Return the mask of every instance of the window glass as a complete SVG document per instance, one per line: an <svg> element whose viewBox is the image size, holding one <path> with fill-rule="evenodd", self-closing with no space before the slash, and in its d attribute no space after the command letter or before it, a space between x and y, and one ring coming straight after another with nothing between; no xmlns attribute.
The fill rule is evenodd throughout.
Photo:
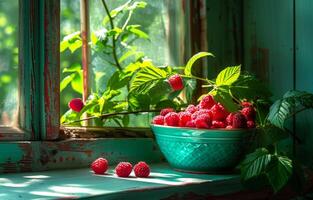
<svg viewBox="0 0 313 200"><path fill-rule="evenodd" d="M0 0L0 126L11 126L15 125L17 117L18 99L17 79L18 75L18 13L18 0Z"/></svg>
<svg viewBox="0 0 313 200"><path fill-rule="evenodd" d="M139 37L135 37L124 34L117 38L116 43L116 56L122 68L126 67L140 59L151 61L154 65L159 66L173 65L179 66L184 63L183 57L184 51L184 16L182 10L182 1L174 0L176 1L164 0L159 1L151 0L138 1L120 0L105 0L107 6L113 16L113 22L115 27L115 31L121 31L121 29L126 29L133 33L135 32ZM80 28L79 19L79 5L72 5L74 1L69 1L63 0L61 6L61 31L63 40L61 43L61 56L62 78L61 87L62 91L61 96L61 114L67 113L66 116L75 116L68 112L67 104L71 98L81 97L82 87L77 86L79 82L82 86L81 73L81 42L79 32ZM100 96L107 91L107 83L117 70L116 63L112 50L112 43L109 30L112 28L104 6L101 0L89 1L90 23L90 60L89 64L90 86L91 93ZM151 115L144 114L140 115L121 116L120 119L108 119L103 122L99 120L95 120L88 125L103 126L122 126L143 127L148 126L151 120ZM126 87L117 89L122 93L114 97L114 101L119 101L121 106L125 103L129 89ZM129 5L128 10L121 11L115 16L116 12L118 8L123 9L123 5ZM107 109L103 113L114 112L114 110ZM72 50L65 45L67 40ZM76 77L75 83L69 81ZM136 2L142 3L135 8ZM133 8L131 16L129 10ZM128 21L127 27L123 25ZM71 13L65 15L66 12Z"/></svg>

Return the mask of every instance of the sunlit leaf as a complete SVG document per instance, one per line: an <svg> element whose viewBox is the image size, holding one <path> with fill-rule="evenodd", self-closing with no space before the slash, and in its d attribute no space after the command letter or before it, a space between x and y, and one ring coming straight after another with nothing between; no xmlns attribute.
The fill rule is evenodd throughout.
<svg viewBox="0 0 313 200"><path fill-rule="evenodd" d="M200 52L191 57L187 63L184 71L185 75L189 76L192 75L192 68L194 63L199 59L203 57L210 56L214 57L215 56L211 53L207 52Z"/></svg>
<svg viewBox="0 0 313 200"><path fill-rule="evenodd" d="M74 90L75 91L81 94L83 93L83 84L82 73L82 69L79 73L75 73L75 75L72 81L71 80L71 85Z"/></svg>
<svg viewBox="0 0 313 200"><path fill-rule="evenodd" d="M160 81L162 81L166 79L167 75L167 73L163 70L159 68L153 66L149 66L144 68L143 68L138 72L136 73L134 78L131 84L130 91L132 92L143 93L143 94L153 87Z"/></svg>
<svg viewBox="0 0 313 200"><path fill-rule="evenodd" d="M70 84L68 83L72 83L71 82L74 78L76 76L74 72L73 74L71 74L67 76L61 81L60 86L60 92L61 92Z"/></svg>
<svg viewBox="0 0 313 200"><path fill-rule="evenodd" d="M241 66L234 66L232 67L228 67L221 71L218 75L216 79L216 84L217 86L226 85L230 85L234 83L239 78L241 71Z"/></svg>

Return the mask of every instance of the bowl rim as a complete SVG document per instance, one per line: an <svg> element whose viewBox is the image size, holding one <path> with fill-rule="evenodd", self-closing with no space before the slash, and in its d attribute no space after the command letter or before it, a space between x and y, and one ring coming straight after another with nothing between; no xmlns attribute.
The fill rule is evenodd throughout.
<svg viewBox="0 0 313 200"><path fill-rule="evenodd" d="M164 125L150 124L150 127L157 127L161 128L176 129L188 130L201 131L206 131L210 132L210 131L214 132L219 131L224 131L222 132L227 131L231 132L246 131L253 131L257 129L258 128L235 128L231 129L221 128L204 129L203 127L203 129L199 128L185 127L168 126Z"/></svg>

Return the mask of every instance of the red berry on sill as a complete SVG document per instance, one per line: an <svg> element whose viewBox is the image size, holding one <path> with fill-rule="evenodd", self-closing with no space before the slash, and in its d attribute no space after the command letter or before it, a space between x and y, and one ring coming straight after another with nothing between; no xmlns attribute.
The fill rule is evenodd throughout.
<svg viewBox="0 0 313 200"><path fill-rule="evenodd" d="M142 162L137 163L134 167L134 172L136 177L140 177L144 178L148 177L150 173L150 169L149 165L148 165L144 162L140 161Z"/></svg>
<svg viewBox="0 0 313 200"><path fill-rule="evenodd" d="M174 75L170 76L172 77L169 77L168 81L171 87L174 91L182 90L184 87L183 80L181 76L177 74Z"/></svg>
<svg viewBox="0 0 313 200"><path fill-rule="evenodd" d="M255 122L253 121L247 121L247 128L255 128Z"/></svg>
<svg viewBox="0 0 313 200"><path fill-rule="evenodd" d="M194 122L195 122L196 127L199 128L206 128L206 129L210 128L211 124L211 118L209 114L202 114L198 116L197 117Z"/></svg>
<svg viewBox="0 0 313 200"><path fill-rule="evenodd" d="M116 166L115 171L117 176L122 177L128 177L130 174L132 170L132 166L131 163L127 162L121 162Z"/></svg>
<svg viewBox="0 0 313 200"><path fill-rule="evenodd" d="M221 121L212 121L212 125L211 128L225 128L226 126L225 122Z"/></svg>
<svg viewBox="0 0 313 200"><path fill-rule="evenodd" d="M171 126L178 126L179 124L179 118L178 114L174 112L171 112L167 114L166 115L164 119L164 125Z"/></svg>
<svg viewBox="0 0 313 200"><path fill-rule="evenodd" d="M216 104L211 108L212 116L212 120L219 121L224 121L228 115L229 114L227 110L219 103L217 104Z"/></svg>
<svg viewBox="0 0 313 200"><path fill-rule="evenodd" d="M80 112L81 110L84 106L84 105L83 101L79 98L75 98L71 100L68 104L69 108L76 112Z"/></svg>
<svg viewBox="0 0 313 200"><path fill-rule="evenodd" d="M208 95L204 97L203 97L199 104L199 107L202 109L211 109L216 103L212 95Z"/></svg>
<svg viewBox="0 0 313 200"><path fill-rule="evenodd" d="M240 112L235 114L234 114L233 118L233 122L232 127L235 128L246 128L247 124L247 122L245 116L241 113Z"/></svg>
<svg viewBox="0 0 313 200"><path fill-rule="evenodd" d="M171 112L175 112L176 111L172 108L165 108L160 111L160 115L164 116Z"/></svg>
<svg viewBox="0 0 313 200"><path fill-rule="evenodd" d="M103 174L107 171L108 167L108 161L106 159L102 158L99 158L94 161L93 162L91 165L91 169L93 170L95 174Z"/></svg>
<svg viewBox="0 0 313 200"><path fill-rule="evenodd" d="M188 106L185 111L188 112L192 114L196 112L197 110L198 112L198 108L194 105L192 105L192 104Z"/></svg>
<svg viewBox="0 0 313 200"><path fill-rule="evenodd" d="M185 127L187 122L191 120L191 113L187 112L181 112L179 115L179 126L181 127Z"/></svg>
<svg viewBox="0 0 313 200"><path fill-rule="evenodd" d="M247 121L254 121L255 119L256 114L255 109L251 106L247 107L244 107L241 111L242 114L246 117Z"/></svg>
<svg viewBox="0 0 313 200"><path fill-rule="evenodd" d="M162 125L164 125L164 116L160 115L158 115L154 117L153 120L153 124Z"/></svg>

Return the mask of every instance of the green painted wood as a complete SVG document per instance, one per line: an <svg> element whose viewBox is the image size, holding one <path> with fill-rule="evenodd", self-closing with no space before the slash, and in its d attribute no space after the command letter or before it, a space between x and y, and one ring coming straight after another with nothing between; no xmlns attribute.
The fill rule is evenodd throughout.
<svg viewBox="0 0 313 200"><path fill-rule="evenodd" d="M39 139L39 121L40 117L39 102L40 102L39 87L40 74L38 72L40 71L39 66L39 56L38 52L39 48L39 35L37 30L38 24L36 20L38 17L38 1L34 0L19 0L19 21L20 25L19 30L19 97L20 95L19 104L19 126L29 134L25 134L25 139Z"/></svg>
<svg viewBox="0 0 313 200"><path fill-rule="evenodd" d="M208 43L208 51L213 53L217 57L208 59L208 74L210 78L216 77L217 73L222 69L227 66L231 66L241 64L243 64L242 45L242 0L207 0L207 21Z"/></svg>
<svg viewBox="0 0 313 200"><path fill-rule="evenodd" d="M0 173L8 173L32 171L39 171L55 169L68 169L85 167L89 166L92 161L99 157L104 157L108 159L111 164L123 161L137 162L143 160L152 163L163 161L163 158L155 142L151 138L121 139L107 138L105 139L75 139L56 142L56 141L35 141L29 142L25 141L15 142L0 142Z"/></svg>
<svg viewBox="0 0 313 200"><path fill-rule="evenodd" d="M38 139L51 140L58 138L59 128L59 82L60 77L59 64L59 32L60 4L59 0L50 1L30 0L19 0L20 12L20 17L19 64L19 90L20 94L19 117L19 124L22 129L29 133L28 137L22 139L40 140Z"/></svg>
<svg viewBox="0 0 313 200"><path fill-rule="evenodd" d="M288 90L293 89L293 7L293 0L244 0L244 61L246 69L257 74L257 76L267 83L268 83L274 95L274 99L279 98Z"/></svg>
<svg viewBox="0 0 313 200"><path fill-rule="evenodd" d="M309 0L295 0L296 26L296 45L297 49L296 54L296 89L300 90L304 90L313 93L313 58L312 54L313 50L313 42L312 38L313 34L313 15L312 11L313 7L313 1ZM313 167L313 111L307 111L301 114L297 118L296 129L297 133L304 143L298 146L298 157L303 161Z"/></svg>
<svg viewBox="0 0 313 200"><path fill-rule="evenodd" d="M0 177L0 198L8 200L25 199L50 199L81 198L102 199L160 199L164 198L175 199L185 196L185 199L199 199L200 194L205 199L211 196L234 192L242 189L237 175L207 175L187 174L174 171L164 164L151 165L151 178L136 178L132 171L131 178L119 178L114 175L114 165L110 167L107 175L95 175L88 169L83 169L55 171L31 173L15 174L5 175Z"/></svg>
<svg viewBox="0 0 313 200"><path fill-rule="evenodd" d="M55 0L51 1L40 1L40 14L39 18L40 22L39 30L41 38L40 39L40 100L40 111L41 109L40 118L41 116L40 125L40 131L41 139L46 140L53 140L58 138L60 125L60 54L60 0Z"/></svg>

